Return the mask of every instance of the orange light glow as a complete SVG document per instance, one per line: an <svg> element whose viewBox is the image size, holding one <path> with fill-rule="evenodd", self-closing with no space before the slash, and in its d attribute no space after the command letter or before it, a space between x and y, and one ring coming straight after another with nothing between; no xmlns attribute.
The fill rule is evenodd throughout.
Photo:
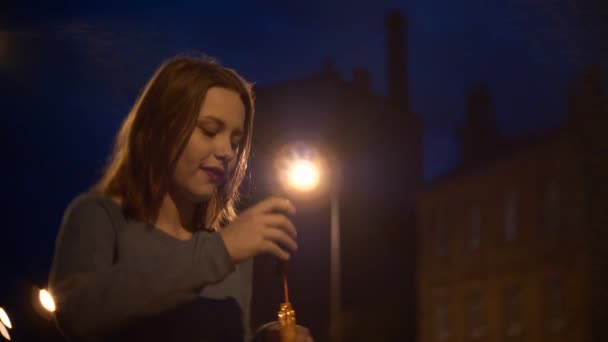
<svg viewBox="0 0 608 342"><path fill-rule="evenodd" d="M297 160L293 161L289 167L288 174L288 181L290 186L299 191L310 191L316 188L319 183L320 179L320 174L319 167L309 160Z"/></svg>
<svg viewBox="0 0 608 342"><path fill-rule="evenodd" d="M11 340L10 335L7 329L4 325L5 324L0 323L0 333L5 339L10 341Z"/></svg>
<svg viewBox="0 0 608 342"><path fill-rule="evenodd" d="M42 288L39 292L39 299L41 304L44 309L50 312L54 312L56 309L55 303L53 298L51 294L46 290Z"/></svg>
<svg viewBox="0 0 608 342"><path fill-rule="evenodd" d="M0 322L9 329L12 329L12 324L5 310L1 307L0 308Z"/></svg>

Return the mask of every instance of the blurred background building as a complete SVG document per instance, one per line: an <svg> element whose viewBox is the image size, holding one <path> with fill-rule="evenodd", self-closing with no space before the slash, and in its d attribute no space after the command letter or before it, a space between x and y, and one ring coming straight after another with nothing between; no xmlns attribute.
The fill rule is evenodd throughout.
<svg viewBox="0 0 608 342"><path fill-rule="evenodd" d="M606 293L606 253L608 149L606 136L608 107L598 70L588 70L570 92L567 122L560 128L516 141L498 136L493 106L488 86L481 85L471 91L468 101L468 116L466 124L460 132L464 158L462 165L448 174L429 183L420 192L417 204L419 248L418 311L419 341L606 341L606 308L608 304Z"/></svg>

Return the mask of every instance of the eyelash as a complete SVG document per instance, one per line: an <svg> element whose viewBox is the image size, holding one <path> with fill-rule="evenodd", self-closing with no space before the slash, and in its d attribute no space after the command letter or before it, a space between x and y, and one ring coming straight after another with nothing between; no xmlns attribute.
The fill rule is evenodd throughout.
<svg viewBox="0 0 608 342"><path fill-rule="evenodd" d="M203 133L205 135L211 138L213 138L217 133L218 132L213 132L201 127L199 127ZM231 146L234 151L235 149L235 151L239 149L241 144L240 142L235 144L236 143L231 142Z"/></svg>
<svg viewBox="0 0 608 342"><path fill-rule="evenodd" d="M213 137L218 133L214 132L213 132L203 128L201 128L201 130L206 136Z"/></svg>

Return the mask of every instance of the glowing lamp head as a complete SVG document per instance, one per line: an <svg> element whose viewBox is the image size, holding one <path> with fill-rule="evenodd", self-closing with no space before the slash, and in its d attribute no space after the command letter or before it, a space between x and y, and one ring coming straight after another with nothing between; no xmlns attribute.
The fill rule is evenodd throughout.
<svg viewBox="0 0 608 342"><path fill-rule="evenodd" d="M288 174L288 182L290 186L299 191L310 191L316 188L319 183L320 179L320 172L318 166L313 162L309 160L297 160L293 161L289 167Z"/></svg>
<svg viewBox="0 0 608 342"><path fill-rule="evenodd" d="M56 309L55 303L53 298L51 294L46 290L42 288L39 292L39 301L43 308L49 312L54 312Z"/></svg>

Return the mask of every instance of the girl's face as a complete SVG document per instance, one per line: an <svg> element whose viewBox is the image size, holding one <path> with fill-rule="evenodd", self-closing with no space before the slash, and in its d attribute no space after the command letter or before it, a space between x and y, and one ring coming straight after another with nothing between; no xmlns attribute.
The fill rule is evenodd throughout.
<svg viewBox="0 0 608 342"><path fill-rule="evenodd" d="M207 92L200 109L196 125L183 152L179 157L172 176L172 185L179 193L195 203L205 202L209 200L216 189L222 185L231 177L237 162L237 154L244 138L245 108L239 94L235 91L220 87L212 87Z"/></svg>

